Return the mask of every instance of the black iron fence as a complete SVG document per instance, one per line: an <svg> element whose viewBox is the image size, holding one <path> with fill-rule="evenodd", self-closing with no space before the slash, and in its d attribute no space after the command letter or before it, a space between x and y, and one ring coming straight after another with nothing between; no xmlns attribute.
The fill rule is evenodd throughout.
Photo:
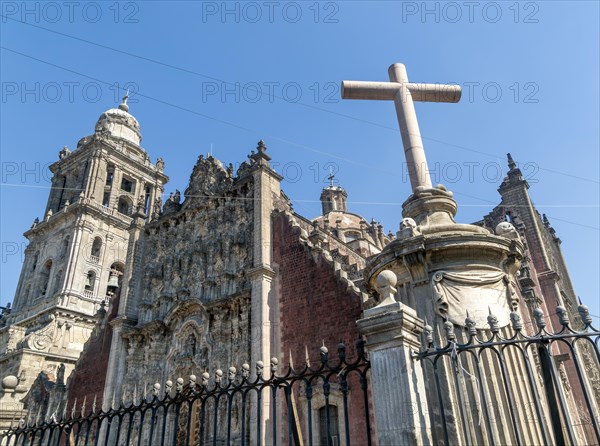
<svg viewBox="0 0 600 446"><path fill-rule="evenodd" d="M501 329L495 316L489 313L487 330L478 329L474 320L468 317L465 322L466 330L458 332L454 325L447 321L438 327L437 335L431 326L425 326L423 346L415 358L422 361L427 381L433 384L427 389L434 441L446 444L498 444L509 445L545 444L600 445L599 415L600 401L600 331L592 326L592 319L586 306L580 305L578 309L580 322L572 323L565 307L557 306L556 315L562 327L558 332L548 332L546 318L539 308L532 312L533 335L526 335L520 315L514 311L510 316L510 326ZM433 341L436 337L447 343L443 346Z"/></svg>
<svg viewBox="0 0 600 446"><path fill-rule="evenodd" d="M278 373L278 359L271 358L269 379L265 377L265 365L260 361L256 363L254 374L248 364L243 364L240 371L231 366L225 373L219 369L211 376L205 371L199 378L191 374L186 381L179 377L175 382L166 381L164 389L157 382L151 390L107 410L96 411L96 403L70 408L70 415L63 414L59 421L54 414L42 421L23 419L0 438L0 444L10 446L43 446L65 445L69 446L108 445L243 445L258 444L320 445L335 446L343 444L371 445L371 423L368 398L368 375L370 364L366 356L363 341L359 338L352 356L347 356L345 345L340 342L337 347L337 358L331 358L325 345L319 349L319 362L312 366L308 357L302 367L296 369L290 362L283 373Z"/></svg>

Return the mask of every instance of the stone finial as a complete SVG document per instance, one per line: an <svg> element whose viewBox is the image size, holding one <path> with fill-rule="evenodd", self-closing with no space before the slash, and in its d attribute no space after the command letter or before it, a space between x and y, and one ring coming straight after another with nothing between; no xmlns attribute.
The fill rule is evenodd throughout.
<svg viewBox="0 0 600 446"><path fill-rule="evenodd" d="M264 367L264 363L261 361L257 361L256 364L256 371L257 375L259 378L262 377Z"/></svg>
<svg viewBox="0 0 600 446"><path fill-rule="evenodd" d="M2 385L3 389L14 389L18 386L19 382L19 380L16 376L12 375L6 375L2 380Z"/></svg>
<svg viewBox="0 0 600 446"><path fill-rule="evenodd" d="M395 287L397 283L397 276L393 271L389 270L383 270L378 274L376 281L376 288L378 292L382 299L381 303L376 307L381 307L392 304L396 303L395 297L394 297L397 291Z"/></svg>
<svg viewBox="0 0 600 446"><path fill-rule="evenodd" d="M217 369L215 372L215 382L219 385L221 384L223 377L223 372L221 369Z"/></svg>
<svg viewBox="0 0 600 446"><path fill-rule="evenodd" d="M71 154L71 152L68 148L67 146L63 146L59 153L59 159L61 160L65 158Z"/></svg>
<svg viewBox="0 0 600 446"><path fill-rule="evenodd" d="M45 219L47 222L51 217L53 214L52 208L51 210L50 208L46 214Z"/></svg>
<svg viewBox="0 0 600 446"><path fill-rule="evenodd" d="M123 111L128 112L129 108L127 101L129 98L129 91L127 91L126 95L123 97L122 102L117 108Z"/></svg>
<svg viewBox="0 0 600 446"><path fill-rule="evenodd" d="M171 380L167 380L165 383L165 393L168 394L171 392L173 386L173 382Z"/></svg>
<svg viewBox="0 0 600 446"><path fill-rule="evenodd" d="M509 170L512 170L516 168L516 164L513 159L510 153L507 153L507 157Z"/></svg>
<svg viewBox="0 0 600 446"><path fill-rule="evenodd" d="M267 148L264 141L261 139L258 143L256 150L256 152L252 151L250 156L249 154L249 158L253 164L265 165L268 166L268 162L272 159L266 152Z"/></svg>
<svg viewBox="0 0 600 446"><path fill-rule="evenodd" d="M165 162L164 161L162 157L159 157L156 162L156 166L157 170L161 172L164 171Z"/></svg>
<svg viewBox="0 0 600 446"><path fill-rule="evenodd" d="M502 236L511 239L519 240L520 238L518 233L515 227L509 222L504 221L499 223L496 227L495 230L496 235Z"/></svg>
<svg viewBox="0 0 600 446"><path fill-rule="evenodd" d="M154 384L152 388L152 393L153 397L158 397L160 393L161 386L158 382Z"/></svg>

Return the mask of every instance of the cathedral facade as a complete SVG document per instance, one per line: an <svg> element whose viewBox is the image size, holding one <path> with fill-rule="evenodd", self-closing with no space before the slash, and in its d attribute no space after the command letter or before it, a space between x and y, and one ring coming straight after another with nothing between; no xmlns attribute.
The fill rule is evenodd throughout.
<svg viewBox="0 0 600 446"><path fill-rule="evenodd" d="M44 417L57 410L68 411L80 401L94 401L95 407L106 407L145 391L151 384L205 371L278 358L285 365L310 359L308 351L322 344L350 343L360 335L355 322L378 303L372 284L363 276L367 262L411 227L403 227L397 235L384 233L381 225L348 211L346 190L331 183L321 193L322 215L311 220L295 212L281 187L282 177L271 168L267 147L262 140L237 170L211 156L199 156L183 195L177 191L161 202L167 178L162 158L153 163L141 145L140 125L128 110L126 98L120 106L102 113L93 135L81 139L74 150L63 149L52 167L52 188L45 213L24 235L30 240L12 309L3 315L0 325L0 377L2 381L0 429L21 413ZM525 248L519 274L514 276L514 301L531 320L537 307L547 311L560 301L575 320L578 302L560 248L560 240L546 218L537 212L528 195L529 186L509 154L508 174L500 186L501 204L476 224L491 233L502 222L510 220ZM414 307L411 287L399 285L395 300ZM590 361L588 373L596 394L600 396L600 376ZM349 427L358 444L364 431L358 422ZM339 389L332 388L331 404L341 404ZM559 364L568 387L569 364ZM365 404L357 393L349 396L353 405ZM316 421L325 402L312 405ZM560 325L555 314L550 323L558 329Z"/></svg>

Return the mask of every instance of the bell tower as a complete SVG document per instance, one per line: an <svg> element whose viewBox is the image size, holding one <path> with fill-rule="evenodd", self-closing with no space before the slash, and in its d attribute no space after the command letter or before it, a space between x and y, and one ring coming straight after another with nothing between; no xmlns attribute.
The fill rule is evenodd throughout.
<svg viewBox="0 0 600 446"><path fill-rule="evenodd" d="M335 186L334 181L335 177L332 171L328 177L329 182L329 186L323 189L320 198L322 205L322 214L325 215L333 211L347 212L347 192L340 186Z"/></svg>
<svg viewBox="0 0 600 446"><path fill-rule="evenodd" d="M157 218L161 210L163 189L168 177L163 173L164 163L160 157L154 165L140 144L142 138L138 121L130 114L126 95L121 104L102 113L96 124L94 133L81 139L73 151L65 147L59 153L59 159L51 165L52 184L43 218L36 218L32 226L24 234L29 241L11 313L0 321L0 378L8 385L3 385L0 402L12 402L8 407L18 411L20 402L41 372L51 383L61 364L65 364L65 377L69 376L96 322L95 316L102 305L119 296L120 283L127 261L130 230L134 216L150 221ZM0 409L0 428L3 424L4 409Z"/></svg>

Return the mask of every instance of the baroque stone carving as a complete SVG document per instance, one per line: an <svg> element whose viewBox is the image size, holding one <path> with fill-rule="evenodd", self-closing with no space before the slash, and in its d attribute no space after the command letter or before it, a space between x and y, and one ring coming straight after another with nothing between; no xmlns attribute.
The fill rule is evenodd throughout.
<svg viewBox="0 0 600 446"><path fill-rule="evenodd" d="M501 271L438 271L433 275L431 283L436 311L442 316L456 325L465 326L466 311L475 322L477 329L487 328L487 318L490 312L497 316L499 329L510 324L509 314L512 309L515 294L507 274Z"/></svg>
<svg viewBox="0 0 600 446"><path fill-rule="evenodd" d="M504 221L506 222L501 222L497 225L495 229L496 235L498 235L511 239L519 240L520 238L518 233L515 227L511 223Z"/></svg>

